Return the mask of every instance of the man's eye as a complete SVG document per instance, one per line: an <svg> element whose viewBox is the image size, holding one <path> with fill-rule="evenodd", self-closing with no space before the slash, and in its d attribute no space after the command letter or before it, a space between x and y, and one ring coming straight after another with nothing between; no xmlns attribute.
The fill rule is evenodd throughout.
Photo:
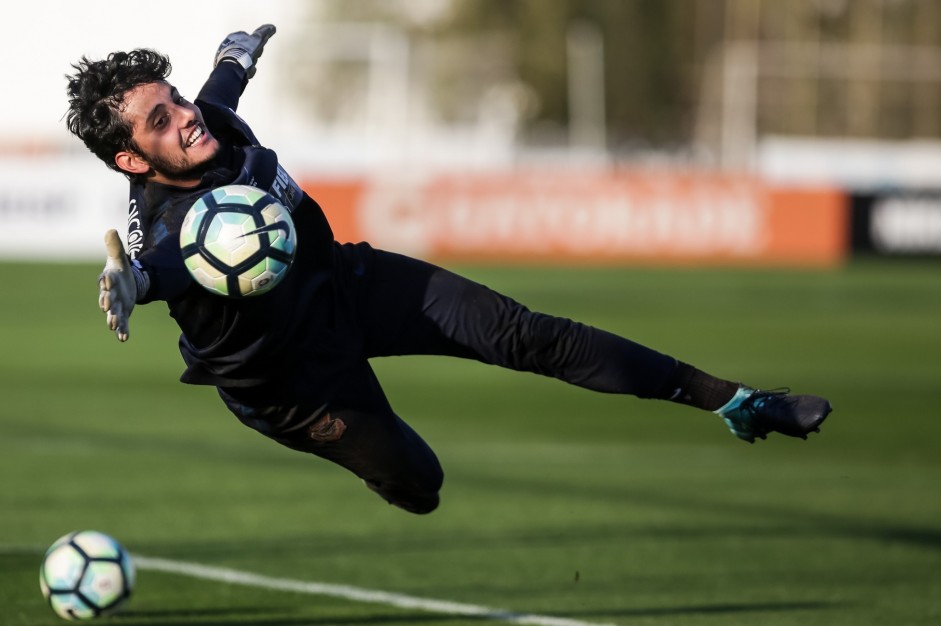
<svg viewBox="0 0 941 626"><path fill-rule="evenodd" d="M157 128L161 128L167 124L169 117L168 115L164 115L157 119L155 123L155 127Z"/></svg>

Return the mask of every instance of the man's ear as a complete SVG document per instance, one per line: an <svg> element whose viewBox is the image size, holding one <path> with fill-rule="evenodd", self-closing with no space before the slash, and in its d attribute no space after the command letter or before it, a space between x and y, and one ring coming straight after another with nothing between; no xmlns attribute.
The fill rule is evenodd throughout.
<svg viewBox="0 0 941 626"><path fill-rule="evenodd" d="M125 151L120 151L115 156L115 162L118 168L123 171L135 175L142 175L148 173L151 169L150 165L139 155L133 152Z"/></svg>

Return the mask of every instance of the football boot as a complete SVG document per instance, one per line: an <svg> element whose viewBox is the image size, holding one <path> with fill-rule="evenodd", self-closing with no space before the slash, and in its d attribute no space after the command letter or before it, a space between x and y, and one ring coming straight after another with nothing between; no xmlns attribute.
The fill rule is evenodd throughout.
<svg viewBox="0 0 941 626"><path fill-rule="evenodd" d="M753 444L756 439L765 439L769 433L775 432L804 439L812 432L819 432L819 427L832 410L830 402L822 397L810 395L791 395L788 389L764 391L742 385L731 400L715 412L722 417L732 433L741 439Z"/></svg>

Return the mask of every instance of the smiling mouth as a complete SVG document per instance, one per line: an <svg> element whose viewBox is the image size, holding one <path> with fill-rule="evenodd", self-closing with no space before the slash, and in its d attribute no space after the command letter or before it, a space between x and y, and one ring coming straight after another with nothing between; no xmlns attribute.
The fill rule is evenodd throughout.
<svg viewBox="0 0 941 626"><path fill-rule="evenodd" d="M199 141L206 133L206 132L201 124L197 123L193 131L184 145L184 148L187 149L191 147Z"/></svg>

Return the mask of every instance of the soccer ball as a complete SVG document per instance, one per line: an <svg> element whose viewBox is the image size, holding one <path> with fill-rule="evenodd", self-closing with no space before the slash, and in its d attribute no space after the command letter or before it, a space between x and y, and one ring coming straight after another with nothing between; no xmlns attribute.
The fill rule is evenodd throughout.
<svg viewBox="0 0 941 626"><path fill-rule="evenodd" d="M217 188L205 194L195 202L184 217L180 234L180 245L185 264L194 280L213 293L234 298L261 295L273 289L286 275L293 261L296 247L296 231L289 211L269 194L255 187L243 185L230 185Z"/></svg>
<svg viewBox="0 0 941 626"><path fill-rule="evenodd" d="M46 552L40 571L40 585L43 595L55 613L67 620L82 620L91 619L113 611L127 600L131 593L135 580L135 569L129 555L119 543L108 535L94 531L79 531L60 537Z"/></svg>

